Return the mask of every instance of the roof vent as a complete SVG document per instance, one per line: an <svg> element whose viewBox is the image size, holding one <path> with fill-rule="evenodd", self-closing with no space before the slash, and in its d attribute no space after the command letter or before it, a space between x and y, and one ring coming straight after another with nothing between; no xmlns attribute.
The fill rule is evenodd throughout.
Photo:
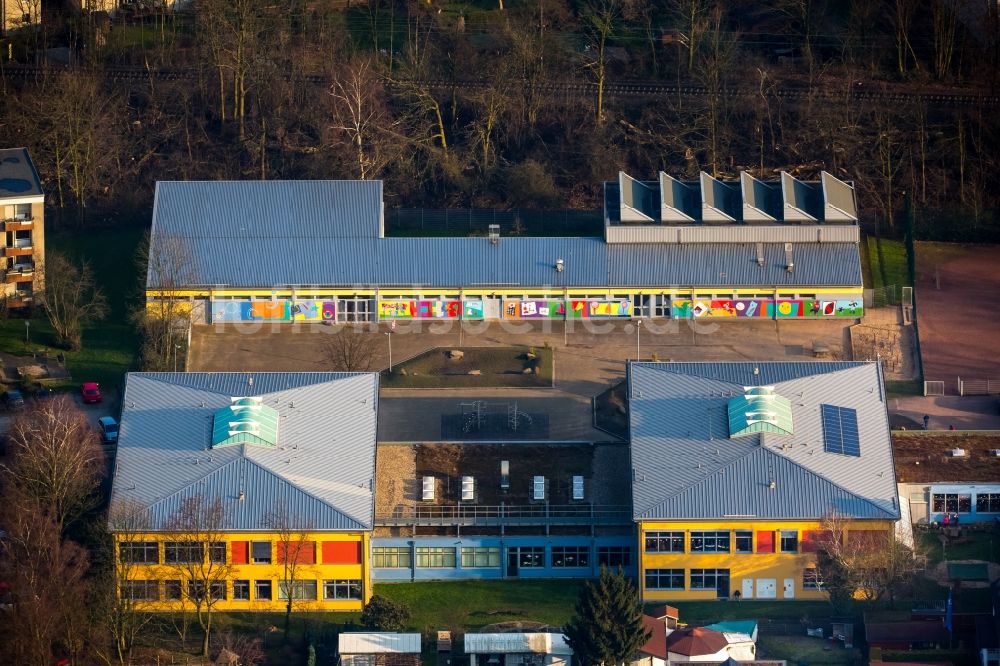
<svg viewBox="0 0 1000 666"><path fill-rule="evenodd" d="M435 498L435 478L432 476L424 476L422 480L422 501L433 501Z"/></svg>
<svg viewBox="0 0 1000 666"><path fill-rule="evenodd" d="M776 481L772 479L772 480L769 481L768 487L771 491L776 489Z"/></svg>
<svg viewBox="0 0 1000 666"><path fill-rule="evenodd" d="M556 260L555 266L555 270L558 272L563 272L565 268L565 264L564 259L560 258Z"/></svg>
<svg viewBox="0 0 1000 666"><path fill-rule="evenodd" d="M968 453L965 449L959 448L955 448L950 450L951 457L960 458L964 457L968 457Z"/></svg>
<svg viewBox="0 0 1000 666"><path fill-rule="evenodd" d="M474 501L475 497L475 479L471 476L463 476L461 482L461 497L462 501Z"/></svg>

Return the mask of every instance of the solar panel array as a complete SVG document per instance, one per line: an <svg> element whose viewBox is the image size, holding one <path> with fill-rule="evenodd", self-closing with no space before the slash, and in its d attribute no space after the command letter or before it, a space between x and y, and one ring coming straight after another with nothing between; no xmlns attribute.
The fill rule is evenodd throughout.
<svg viewBox="0 0 1000 666"><path fill-rule="evenodd" d="M856 409L824 404L820 405L823 432L824 448L826 452L844 455L860 456L860 445L857 414Z"/></svg>

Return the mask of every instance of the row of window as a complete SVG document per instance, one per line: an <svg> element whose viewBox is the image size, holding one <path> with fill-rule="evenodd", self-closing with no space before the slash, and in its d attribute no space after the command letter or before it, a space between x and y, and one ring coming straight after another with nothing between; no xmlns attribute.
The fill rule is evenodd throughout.
<svg viewBox="0 0 1000 666"><path fill-rule="evenodd" d="M136 601L179 601L186 597L193 602L201 601L206 593L204 582L188 581L186 586L179 580L134 580L123 583L122 595ZM224 581L212 582L208 587L208 593L213 600L225 600L229 598L235 601L271 601L273 597L273 580L233 580L231 586ZM361 580L322 580L323 600L363 600L363 585ZM312 580L278 581L277 600L287 600L290 594L293 600L317 600L319 581Z"/></svg>
<svg viewBox="0 0 1000 666"><path fill-rule="evenodd" d="M407 546L397 547L372 547L372 567L377 568L412 568L415 554L417 568L454 568L460 556L461 568L501 568L501 549L497 547L463 547L459 550L454 547L417 547L413 549ZM552 568L585 568L591 566L592 555L590 546L552 546L550 555ZM544 568L546 564L546 546L513 546L507 548L508 565L523 568ZM631 566L631 549L626 546L597 546L597 565L611 568Z"/></svg>
<svg viewBox="0 0 1000 666"><path fill-rule="evenodd" d="M644 548L647 553L754 553L774 553L776 545L780 553L798 553L800 544L798 530L780 530L775 544L775 531L756 531L756 552L753 547L755 534L752 530L718 531L691 531L687 533L682 531L656 531L646 532L644 538ZM816 532L803 532L803 541L812 544L815 540ZM690 538L689 551L684 547L688 534ZM811 549L811 545L802 550L807 553Z"/></svg>
<svg viewBox="0 0 1000 666"><path fill-rule="evenodd" d="M317 564L317 542L292 540L274 544L270 541L235 541L228 544L224 542L168 541L164 542L152 541L123 542L119 544L120 556L123 562L135 564L186 564L206 562L206 557L210 563L227 564L227 551L231 549L230 564L268 564L290 561L305 564ZM320 543L323 564L361 564L361 543L356 541L336 541Z"/></svg>
<svg viewBox="0 0 1000 666"><path fill-rule="evenodd" d="M688 573L689 584L685 588L685 569L647 569L644 573L645 587L649 590L668 590L672 591L697 590L714 590L725 589L728 595L730 569L691 569ZM822 590L822 581L816 568L805 568L802 573L802 589L807 590Z"/></svg>
<svg viewBox="0 0 1000 666"><path fill-rule="evenodd" d="M935 513L947 512L952 513L971 513L972 493L933 493L932 498L932 508ZM976 493L975 498L976 513L1000 513L1000 493Z"/></svg>

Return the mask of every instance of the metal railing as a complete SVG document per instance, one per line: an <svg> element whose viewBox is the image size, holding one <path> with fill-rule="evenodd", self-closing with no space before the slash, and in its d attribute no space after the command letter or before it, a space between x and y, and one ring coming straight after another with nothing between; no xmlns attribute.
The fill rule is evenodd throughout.
<svg viewBox="0 0 1000 666"><path fill-rule="evenodd" d="M592 504L558 505L540 503L523 505L479 505L471 504L449 505L398 505L392 512L376 515L376 525L389 526L419 525L424 526L473 525L479 526L560 524L567 525L605 525L628 524L632 518L631 509L626 505L596 505Z"/></svg>

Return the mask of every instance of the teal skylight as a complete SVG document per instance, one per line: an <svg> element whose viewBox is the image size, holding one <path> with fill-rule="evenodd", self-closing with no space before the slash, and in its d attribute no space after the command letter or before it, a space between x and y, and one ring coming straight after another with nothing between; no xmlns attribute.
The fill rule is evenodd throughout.
<svg viewBox="0 0 1000 666"><path fill-rule="evenodd" d="M230 406L217 411L214 416L212 439L212 448L241 444L271 447L277 446L279 416L277 410L263 404L262 399L258 397L233 397Z"/></svg>
<svg viewBox="0 0 1000 666"><path fill-rule="evenodd" d="M788 435L793 435L791 404L789 400L775 393L774 386L756 386L752 387L744 387L744 394L728 400L728 414L730 438L760 432L767 432Z"/></svg>

